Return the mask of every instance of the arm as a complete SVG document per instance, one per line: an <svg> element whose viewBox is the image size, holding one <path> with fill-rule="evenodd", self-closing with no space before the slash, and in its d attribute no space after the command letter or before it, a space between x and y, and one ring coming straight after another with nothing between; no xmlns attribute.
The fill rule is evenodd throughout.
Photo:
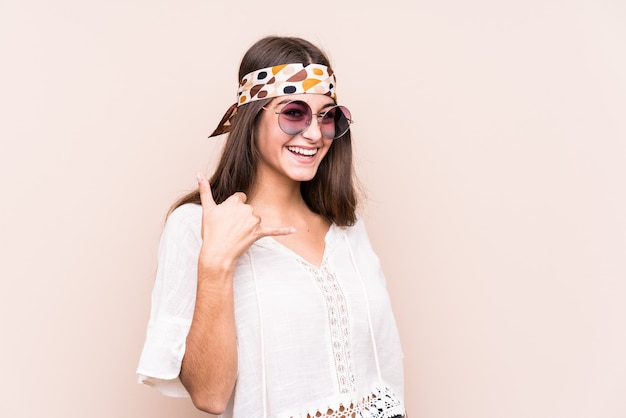
<svg viewBox="0 0 626 418"><path fill-rule="evenodd" d="M195 308L191 326L187 337L186 348L181 367L180 377L181 381L189 393L196 408L214 414L221 414L224 410L233 390L237 373L237 354L232 281L234 268L222 269L206 265L205 257L200 256L198 267L198 283Z"/></svg>
<svg viewBox="0 0 626 418"><path fill-rule="evenodd" d="M237 376L237 348L234 312L233 277L237 259L258 239L264 236L289 234L294 232L293 228L282 227L267 229L262 227L260 218L254 214L251 206L245 204L246 196L242 193L236 193L219 205L214 202L208 181L199 173L198 181L202 204L202 245L198 261L198 278L195 308L180 372L181 381L189 393L195 406L199 409L214 414L222 414L231 396Z"/></svg>

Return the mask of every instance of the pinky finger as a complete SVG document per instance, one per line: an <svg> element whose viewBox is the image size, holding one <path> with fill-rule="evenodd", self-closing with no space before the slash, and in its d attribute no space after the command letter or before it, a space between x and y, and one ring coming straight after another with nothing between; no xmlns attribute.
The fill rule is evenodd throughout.
<svg viewBox="0 0 626 418"><path fill-rule="evenodd" d="M261 237L268 236L275 236L288 235L292 234L296 232L296 228L292 227L277 227L275 228L264 228L261 232Z"/></svg>

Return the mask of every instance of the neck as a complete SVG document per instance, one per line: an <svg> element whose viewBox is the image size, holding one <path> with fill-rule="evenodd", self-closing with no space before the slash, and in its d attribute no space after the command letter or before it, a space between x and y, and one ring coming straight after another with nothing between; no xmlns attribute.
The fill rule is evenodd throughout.
<svg viewBox="0 0 626 418"><path fill-rule="evenodd" d="M305 203L300 190L300 182L288 181L278 183L274 182L259 182L255 186L248 194L248 203L253 206L255 213L261 217L263 221L269 224L285 224L300 227L304 221L310 221L311 217L317 217Z"/></svg>
<svg viewBox="0 0 626 418"><path fill-rule="evenodd" d="M259 181L248 194L248 202L255 207L271 207L280 208L288 211L300 206L305 205L300 190L300 182L285 182L278 184L274 182L270 183Z"/></svg>

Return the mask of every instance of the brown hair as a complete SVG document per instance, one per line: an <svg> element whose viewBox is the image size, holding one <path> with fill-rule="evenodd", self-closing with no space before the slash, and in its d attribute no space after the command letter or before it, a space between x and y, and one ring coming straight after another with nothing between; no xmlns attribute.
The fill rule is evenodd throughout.
<svg viewBox="0 0 626 418"><path fill-rule="evenodd" d="M304 200L311 210L339 226L346 226L354 224L356 217L357 198L354 183L354 171L352 157L351 135L350 130L344 135L333 141L314 178L301 184L301 192ZM240 107L231 122L231 128L216 169L209 181L211 186L215 202L219 204L238 191L248 193L255 180L256 174L257 151L255 143L255 133L257 128L259 111L271 99L249 102ZM247 74L258 69L288 63L316 63L331 67L328 57L318 48L302 38L269 36L258 41L245 53L239 68L239 81ZM179 199L171 208L170 212L182 205L188 203L200 204L200 193L196 190Z"/></svg>

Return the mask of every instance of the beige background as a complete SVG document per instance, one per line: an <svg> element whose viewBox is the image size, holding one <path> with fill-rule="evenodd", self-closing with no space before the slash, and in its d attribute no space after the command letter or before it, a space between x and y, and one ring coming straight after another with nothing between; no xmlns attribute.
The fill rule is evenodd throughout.
<svg viewBox="0 0 626 418"><path fill-rule="evenodd" d="M0 322L0 417L124 418L129 417L200 417L187 400L165 398L136 382L134 373L145 332L160 228L170 202L194 186L194 172L211 168L221 141L206 138L235 96L237 63L254 40L266 34L300 35L327 49L339 77L339 100L353 109L359 176L369 192L363 211L387 275L406 355L406 399L411 418L622 418L626 416L626 194L626 3L620 0L527 1L463 0L306 2L121 0L115 1L1 1L0 6L0 191Z"/></svg>

